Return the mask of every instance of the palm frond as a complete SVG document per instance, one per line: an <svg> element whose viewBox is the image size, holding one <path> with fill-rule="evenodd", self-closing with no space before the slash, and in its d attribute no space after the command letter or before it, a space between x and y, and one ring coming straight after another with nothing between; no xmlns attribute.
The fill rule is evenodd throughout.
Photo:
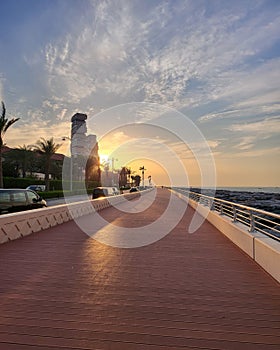
<svg viewBox="0 0 280 350"><path fill-rule="evenodd" d="M61 144L55 144L53 137L47 140L44 138L40 138L40 140L38 140L35 146L34 145L35 150L42 154L44 154L47 156L52 156L61 146Z"/></svg>
<svg viewBox="0 0 280 350"><path fill-rule="evenodd" d="M7 119L6 118L6 122L3 128L3 133L5 133L11 125L12 125L21 118L13 118L9 120Z"/></svg>
<svg viewBox="0 0 280 350"><path fill-rule="evenodd" d="M5 119L6 110L5 105L3 101L1 101L2 109L1 118Z"/></svg>

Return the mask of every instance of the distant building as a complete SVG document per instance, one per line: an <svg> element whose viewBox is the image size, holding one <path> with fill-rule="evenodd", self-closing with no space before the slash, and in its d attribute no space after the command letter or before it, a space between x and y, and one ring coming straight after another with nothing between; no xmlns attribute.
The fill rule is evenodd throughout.
<svg viewBox="0 0 280 350"><path fill-rule="evenodd" d="M77 113L71 118L71 152L73 157L86 154L88 149L87 144L87 138L86 134L87 130L86 124L87 114Z"/></svg>
<svg viewBox="0 0 280 350"><path fill-rule="evenodd" d="M72 126L71 127L71 152L73 159L73 180L80 180L84 179L87 181L91 180L100 181L100 171L99 164L98 145L96 135L87 135L87 127L86 125L87 115L82 113L75 113L71 119Z"/></svg>

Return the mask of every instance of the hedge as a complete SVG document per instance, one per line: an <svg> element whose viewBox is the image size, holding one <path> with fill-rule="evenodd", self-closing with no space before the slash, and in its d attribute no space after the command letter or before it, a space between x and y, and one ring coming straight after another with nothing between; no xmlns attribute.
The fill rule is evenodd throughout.
<svg viewBox="0 0 280 350"><path fill-rule="evenodd" d="M4 188L25 188L31 185L43 185L46 183L42 180L35 180L32 178L20 178L4 177L3 180Z"/></svg>
<svg viewBox="0 0 280 350"><path fill-rule="evenodd" d="M19 178L5 177L3 178L4 188L25 188L31 185L44 185L46 181L42 180L39 180L31 178ZM50 180L50 191L61 191L63 190L62 185L62 180ZM73 191L80 190L84 189L84 181L73 181L72 184ZM98 186L100 184L96 181L90 181L86 184L88 189L92 189ZM70 191L70 182L65 181L64 186L64 188L69 188Z"/></svg>

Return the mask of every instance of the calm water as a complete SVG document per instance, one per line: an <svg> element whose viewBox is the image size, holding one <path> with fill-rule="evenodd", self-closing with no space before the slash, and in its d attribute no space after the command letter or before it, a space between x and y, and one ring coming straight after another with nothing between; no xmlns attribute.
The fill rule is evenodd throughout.
<svg viewBox="0 0 280 350"><path fill-rule="evenodd" d="M256 192L273 193L280 193L280 187L217 187L216 190L222 190L247 192ZM194 186L193 186L193 188L198 188ZM210 188L204 188L207 189L212 189ZM184 187L182 186L182 188L186 188Z"/></svg>
<svg viewBox="0 0 280 350"><path fill-rule="evenodd" d="M218 187L215 189L220 190L238 191L251 192L256 192L273 193L280 193L280 187Z"/></svg>

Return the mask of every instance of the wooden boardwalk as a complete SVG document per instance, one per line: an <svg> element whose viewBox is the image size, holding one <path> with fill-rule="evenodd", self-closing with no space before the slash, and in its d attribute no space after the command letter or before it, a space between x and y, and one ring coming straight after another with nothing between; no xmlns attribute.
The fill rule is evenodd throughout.
<svg viewBox="0 0 280 350"><path fill-rule="evenodd" d="M229 349L275 350L280 348L280 285L211 225L206 221L196 234L188 234L185 229L193 214L193 210L188 208L183 218L172 232L159 241L145 247L130 249L120 249L104 245L88 237L72 222L67 223L0 246L0 350L108 349L121 350ZM102 215L115 223L128 227L130 222L140 226L156 217L163 211L170 194L166 189L157 191L156 201L149 209L137 214L122 213L113 208L104 209ZM131 201L132 206L137 201Z"/></svg>

